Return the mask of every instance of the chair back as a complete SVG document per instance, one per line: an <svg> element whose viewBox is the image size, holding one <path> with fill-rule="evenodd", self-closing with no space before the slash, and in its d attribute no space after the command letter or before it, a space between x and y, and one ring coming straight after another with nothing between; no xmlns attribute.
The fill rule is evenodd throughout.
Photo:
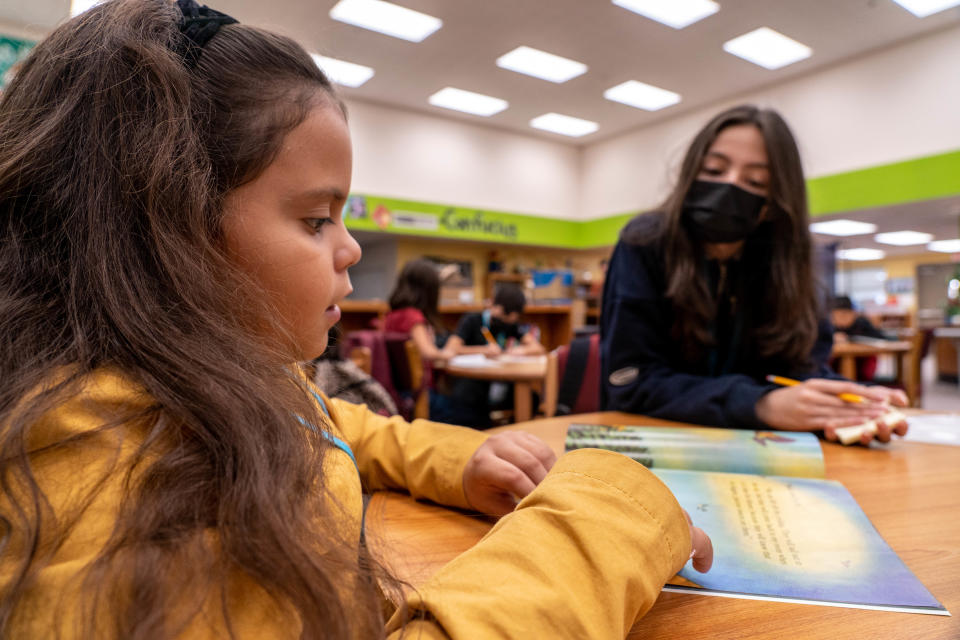
<svg viewBox="0 0 960 640"><path fill-rule="evenodd" d="M430 377L430 372L420 356L419 351L406 332L384 332L384 339L389 360L393 385L397 395L397 404L401 414L407 420L428 417L428 384Z"/></svg>
<svg viewBox="0 0 960 640"><path fill-rule="evenodd" d="M348 332L344 338L346 346L344 357L352 359L352 351L357 347L364 347L370 351L370 369L369 374L384 387L395 403L399 406L397 389L394 385L391 364L384 333L376 330L365 329Z"/></svg>
<svg viewBox="0 0 960 640"><path fill-rule="evenodd" d="M599 334L577 338L568 346L562 346L557 349L557 368L559 383L556 413L561 414L572 414L598 411L600 406L600 377ZM567 366L571 359L571 353L574 349L585 355L585 363L574 363L573 367Z"/></svg>

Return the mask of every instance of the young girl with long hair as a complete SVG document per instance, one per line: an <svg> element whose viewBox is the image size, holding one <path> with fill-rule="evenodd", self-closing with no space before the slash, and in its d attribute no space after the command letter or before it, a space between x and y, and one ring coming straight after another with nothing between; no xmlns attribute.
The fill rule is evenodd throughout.
<svg viewBox="0 0 960 640"><path fill-rule="evenodd" d="M327 80L301 46L185 0L110 0L65 23L35 48L0 101L0 529L0 636L24 638L363 638L397 636L473 638L519 636L534 625L543 636L622 637L696 546L695 566L709 565L709 541L688 523L670 492L640 465L613 453L581 450L558 461L541 441L521 432L496 436L422 421L413 425L324 397L293 363L319 356L350 287L347 269L361 257L340 216L351 178L351 150L344 109ZM361 489L397 488L436 502L505 516L485 539L412 594L386 624L378 585L392 583L366 551L362 533Z"/></svg>
<svg viewBox="0 0 960 640"><path fill-rule="evenodd" d="M438 336L445 341L446 331L440 319L438 308L440 285L440 278L436 266L428 260L422 258L409 261L403 267L388 301L391 310L384 319L384 330L390 332L408 333L415 344L422 358L426 361L448 358L455 354L443 349L438 340Z"/></svg>
<svg viewBox="0 0 960 640"><path fill-rule="evenodd" d="M791 430L822 430L833 440L835 428L859 424L883 414L888 404L906 405L902 391L857 385L839 378L827 366L832 344L830 325L823 321L813 271L805 183L798 150L791 130L776 111L741 105L718 114L695 136L684 157L675 188L658 211L637 216L623 229L606 274L601 320L602 402L606 408L700 424L733 427L774 427ZM764 381L770 375L802 379L804 384L780 389ZM905 423L894 426L881 425L876 436L886 442L892 432L905 433ZM860 404L847 403L837 396L842 393L858 394L867 400Z"/></svg>

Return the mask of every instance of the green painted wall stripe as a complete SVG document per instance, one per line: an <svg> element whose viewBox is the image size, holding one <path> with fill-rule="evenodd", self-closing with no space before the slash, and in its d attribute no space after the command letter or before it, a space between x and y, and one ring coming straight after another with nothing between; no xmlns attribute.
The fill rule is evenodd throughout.
<svg viewBox="0 0 960 640"><path fill-rule="evenodd" d="M576 249L585 249L613 245L616 241L620 230L637 212L622 213L586 221L574 221L393 199L356 195L351 197L351 203L356 202L357 213L365 211L364 217L350 216L348 203L347 226L351 228L409 235ZM813 216L947 197L960 194L960 151L807 180L811 212Z"/></svg>
<svg viewBox="0 0 960 640"><path fill-rule="evenodd" d="M960 151L947 153L807 180L811 214L815 216L854 210L942 198L960 194Z"/></svg>
<svg viewBox="0 0 960 640"><path fill-rule="evenodd" d="M579 246L577 234L584 222L563 220L480 209L448 206L444 205L353 194L348 200L344 213L346 225L352 229L386 232L398 234L466 240L474 240L549 247L571 248Z"/></svg>

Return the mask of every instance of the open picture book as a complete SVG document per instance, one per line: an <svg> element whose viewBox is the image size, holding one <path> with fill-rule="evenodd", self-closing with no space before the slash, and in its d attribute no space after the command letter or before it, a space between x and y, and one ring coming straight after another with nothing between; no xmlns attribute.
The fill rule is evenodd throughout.
<svg viewBox="0 0 960 640"><path fill-rule="evenodd" d="M714 566L704 575L686 566L663 590L733 597L943 615L950 615L889 547L843 484L824 479L824 463L819 441L812 433L706 428L638 427L572 424L567 432L566 449L599 448L620 452L647 466L669 487L697 525L710 535L714 548Z"/></svg>

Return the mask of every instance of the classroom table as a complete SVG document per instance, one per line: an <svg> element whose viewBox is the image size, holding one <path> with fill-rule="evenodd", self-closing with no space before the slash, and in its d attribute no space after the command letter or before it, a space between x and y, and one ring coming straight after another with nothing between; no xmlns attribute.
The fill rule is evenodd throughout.
<svg viewBox="0 0 960 640"><path fill-rule="evenodd" d="M903 385L912 406L916 391L911 384L907 384L905 380L905 374L907 370L904 359L913 350L913 344L908 341L892 341L876 339L878 340L834 343L831 357L840 359L839 373L850 380L857 380L856 358L863 357L886 355L895 355L896 367L896 374L895 379Z"/></svg>
<svg viewBox="0 0 960 640"><path fill-rule="evenodd" d="M960 529L960 447L896 441L888 445L873 444L870 448L823 442L827 478L843 482L887 542L927 588L954 616L950 617L738 599L662 592L652 609L632 627L630 639L725 638L832 640L921 638L925 640L958 640L960 634ZM399 492L375 492L366 513L367 541L372 553L397 576L415 587L425 582L438 569L477 542L492 525L493 519L417 501ZM493 430L524 429L544 439L558 454L563 450L566 428L570 423L627 424L690 426L613 411L544 419Z"/></svg>
<svg viewBox="0 0 960 640"><path fill-rule="evenodd" d="M514 422L529 421L533 417L532 397L534 384L542 382L547 374L547 356L516 356L504 355L494 359L488 359L481 365L463 366L456 361L463 356L455 357L441 366L446 373L453 376L489 381L509 382L514 384Z"/></svg>

